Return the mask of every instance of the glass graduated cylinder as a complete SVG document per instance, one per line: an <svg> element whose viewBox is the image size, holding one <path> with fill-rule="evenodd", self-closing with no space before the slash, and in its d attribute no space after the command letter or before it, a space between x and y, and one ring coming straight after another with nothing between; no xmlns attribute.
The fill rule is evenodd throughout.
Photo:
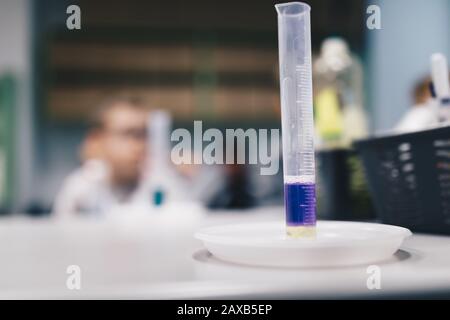
<svg viewBox="0 0 450 320"><path fill-rule="evenodd" d="M278 25L280 76L280 85L282 120L283 157L284 183L287 234L294 237L314 234L316 218L315 183L314 132L312 90L311 44L310 33L310 8L307 4L299 2L293 2L276 5L278 16Z"/></svg>

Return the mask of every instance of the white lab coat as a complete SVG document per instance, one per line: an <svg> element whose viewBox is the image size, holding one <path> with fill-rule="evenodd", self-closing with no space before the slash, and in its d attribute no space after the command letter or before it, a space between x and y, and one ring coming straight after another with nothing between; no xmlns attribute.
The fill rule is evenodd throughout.
<svg viewBox="0 0 450 320"><path fill-rule="evenodd" d="M89 160L72 173L64 180L61 188L55 199L53 211L54 215L58 217L72 217L78 215L99 216L106 215L111 212L117 212L117 209L126 204L128 208L135 206L145 210L151 211L155 208L153 202L154 192L160 189L164 191L164 202L185 201L192 200L188 191L189 189L185 182L177 176L175 172L167 168L150 169L144 174L135 191L124 199L123 201L117 191L113 189L109 181L109 169L107 164L100 160ZM158 180L152 177L160 177ZM154 174L157 169L158 174Z"/></svg>

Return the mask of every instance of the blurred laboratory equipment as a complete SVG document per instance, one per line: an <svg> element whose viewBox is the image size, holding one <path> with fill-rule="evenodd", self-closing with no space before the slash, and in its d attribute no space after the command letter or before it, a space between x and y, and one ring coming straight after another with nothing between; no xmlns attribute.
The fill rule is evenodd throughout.
<svg viewBox="0 0 450 320"><path fill-rule="evenodd" d="M173 165L171 158L171 143L170 139L172 127L172 117L170 113L161 109L154 109L149 114L147 122L148 132L148 156L145 175L144 173L144 183L147 189L150 194L148 199L152 207L158 207L172 203L181 202L185 203L190 202L198 202L199 200L196 194L194 186L196 173L194 169L190 174L194 176L191 180L183 176L183 170Z"/></svg>
<svg viewBox="0 0 450 320"><path fill-rule="evenodd" d="M316 132L317 165L318 179L317 184L318 216L323 219L354 220L364 220L371 219L374 214L362 167L362 163L350 146L352 141L368 136L367 114L364 108L363 85L363 70L362 65L357 56L351 52L346 41L341 38L334 37L324 40L321 46L320 54L315 60L313 65L314 105Z"/></svg>
<svg viewBox="0 0 450 320"><path fill-rule="evenodd" d="M149 113L148 128L149 135L148 142L149 140L150 164L152 168L152 178L154 187L153 194L153 204L156 206L162 205L165 200L165 194L167 190L164 189L165 179L167 179L167 171L169 170L170 154L170 141L171 119L170 114L163 110L155 110Z"/></svg>
<svg viewBox="0 0 450 320"><path fill-rule="evenodd" d="M315 169L314 142L314 129L312 87L310 8L306 3L294 2L275 5L278 15L279 62L280 70L280 89L282 116L283 164L285 202L287 234L292 237L315 235L316 214Z"/></svg>
<svg viewBox="0 0 450 320"><path fill-rule="evenodd" d="M349 147L353 140L367 136L368 132L366 113L364 108L363 87L363 71L362 66L357 56L351 53L346 41L341 38L328 38L322 44L319 57L315 61L313 65L316 134L318 138L316 145L318 149L341 147Z"/></svg>

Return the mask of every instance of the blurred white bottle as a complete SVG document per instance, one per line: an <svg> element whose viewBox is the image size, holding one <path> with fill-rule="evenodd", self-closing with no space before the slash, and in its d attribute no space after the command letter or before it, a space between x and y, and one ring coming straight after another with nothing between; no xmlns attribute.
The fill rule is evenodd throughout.
<svg viewBox="0 0 450 320"><path fill-rule="evenodd" d="M170 158L170 134L172 123L171 117L169 113L163 110L155 110L150 113L148 122L150 162L151 171L152 201L155 206L160 206L166 201L167 195L167 184L172 183L169 172L170 170L169 162Z"/></svg>
<svg viewBox="0 0 450 320"><path fill-rule="evenodd" d="M431 56L431 69L433 88L433 93L436 103L438 106L438 122L450 122L450 94L449 73L447 60L445 56L441 53L436 53Z"/></svg>

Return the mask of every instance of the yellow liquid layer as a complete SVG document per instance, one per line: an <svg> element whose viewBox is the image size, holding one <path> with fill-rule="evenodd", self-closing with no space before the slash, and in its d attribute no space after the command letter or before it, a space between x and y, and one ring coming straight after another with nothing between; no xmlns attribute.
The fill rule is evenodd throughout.
<svg viewBox="0 0 450 320"><path fill-rule="evenodd" d="M297 226L293 227L291 226L287 226L286 231L287 229L287 235L292 238L311 238L316 237L316 227L314 226Z"/></svg>

